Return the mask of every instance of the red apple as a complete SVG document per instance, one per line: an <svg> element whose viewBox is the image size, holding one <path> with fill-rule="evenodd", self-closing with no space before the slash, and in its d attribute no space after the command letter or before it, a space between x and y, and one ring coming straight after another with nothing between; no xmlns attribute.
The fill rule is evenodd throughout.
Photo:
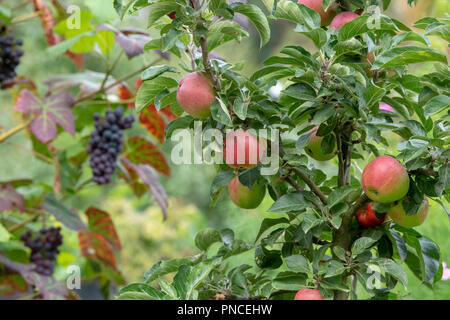
<svg viewBox="0 0 450 320"><path fill-rule="evenodd" d="M314 289L300 289L296 294L294 300L324 300L319 291Z"/></svg>
<svg viewBox="0 0 450 320"><path fill-rule="evenodd" d="M335 16L330 25L330 28L340 29L343 25L349 22L358 17L359 17L359 15L353 12L349 11L347 12L342 12Z"/></svg>
<svg viewBox="0 0 450 320"><path fill-rule="evenodd" d="M215 93L210 80L206 76L199 72L195 72L187 75L179 82L177 93L177 100L182 109L195 118L203 119L209 117L210 113L210 107L215 99Z"/></svg>
<svg viewBox="0 0 450 320"><path fill-rule="evenodd" d="M231 199L238 207L246 209L252 209L256 208L260 205L264 198L266 190L264 185L254 184L251 189L244 185L240 182L238 177L236 177L228 184L228 191Z"/></svg>
<svg viewBox="0 0 450 320"><path fill-rule="evenodd" d="M225 163L231 167L236 168L251 168L256 166L260 161L263 155L263 144L254 136L248 131L242 129L238 129L227 134L224 145L224 155Z"/></svg>
<svg viewBox="0 0 450 320"><path fill-rule="evenodd" d="M409 177L407 172L403 166L395 159L389 156L384 155L377 158L367 164L362 173L362 187L367 196L373 201L385 203L390 203L403 198L407 193L409 189Z"/></svg>
<svg viewBox="0 0 450 320"><path fill-rule="evenodd" d="M335 156L336 148L336 144L334 150L330 153L325 154L322 150L321 145L322 141L324 137L318 136L316 135L317 129L318 131L319 126L317 126L312 129L308 132L312 132L312 133L309 137L309 141L307 146L305 148L305 152L311 157L316 160L321 161L326 161L331 159Z"/></svg>
<svg viewBox="0 0 450 320"><path fill-rule="evenodd" d="M323 0L298 0L298 3L302 4L312 9L318 13L320 15L321 19L321 25L328 25L336 13L334 8L337 8L337 4L333 3L325 12L322 6L322 4Z"/></svg>
<svg viewBox="0 0 450 320"><path fill-rule="evenodd" d="M372 209L374 202L371 202L367 204L358 209L356 213L356 218L360 224L361 225L367 228L372 228L377 226L383 223L385 219L386 215L386 213L379 213Z"/></svg>
<svg viewBox="0 0 450 320"><path fill-rule="evenodd" d="M428 199L424 199L418 211L413 215L407 216L404 208L403 204L408 201L407 196L405 198L397 202L388 212L388 214L392 219L395 222L399 225L406 228L410 228L421 225L427 217L429 208L429 204Z"/></svg>

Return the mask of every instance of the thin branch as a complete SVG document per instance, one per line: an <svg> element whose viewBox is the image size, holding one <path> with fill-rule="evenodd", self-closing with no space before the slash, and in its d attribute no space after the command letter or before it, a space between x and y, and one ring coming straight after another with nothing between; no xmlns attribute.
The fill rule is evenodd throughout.
<svg viewBox="0 0 450 320"><path fill-rule="evenodd" d="M158 58L154 60L149 64L121 78L113 83L109 85L104 87L103 90L96 90L96 91L81 97L77 99L74 103L74 105L78 104L79 103L92 98L99 94L102 91L106 91L116 86L138 74L142 72L153 65L163 59L159 56Z"/></svg>
<svg viewBox="0 0 450 320"><path fill-rule="evenodd" d="M8 142L3 142L3 144L18 148L30 153L34 155L35 157L40 158L40 159L49 163L53 163L53 161L52 159L41 154L33 150L27 148L21 145Z"/></svg>
<svg viewBox="0 0 450 320"><path fill-rule="evenodd" d="M40 212L36 212L36 213L19 223L13 226L8 229L8 232L11 233L18 229L19 229L29 223L33 221L41 215L41 213Z"/></svg>
<svg viewBox="0 0 450 320"><path fill-rule="evenodd" d="M0 135L0 143L4 141L13 135L19 132L24 129L30 124L32 120L28 120L5 132L1 134Z"/></svg>
<svg viewBox="0 0 450 320"><path fill-rule="evenodd" d="M370 201L370 200L365 193L362 193L358 199L356 200L354 204L345 214L346 217L351 217L355 214L358 209L366 203Z"/></svg>
<svg viewBox="0 0 450 320"><path fill-rule="evenodd" d="M199 36L198 40L200 44L202 56L202 59L205 71L212 82L213 86L217 93L221 91L221 87L220 83L218 79L215 75L210 62L209 57L209 53L206 35L203 34ZM192 0L193 6L195 11L196 10L197 11L201 9L199 2L199 0ZM203 22L200 21L197 26L199 28L206 28Z"/></svg>
<svg viewBox="0 0 450 320"><path fill-rule="evenodd" d="M317 195L322 202L323 204L327 205L327 199L325 195L311 179L299 169L294 167L290 167L291 172L292 171L298 176L307 184L311 191ZM284 149L280 146L280 155L282 159L286 153L285 153Z"/></svg>
<svg viewBox="0 0 450 320"><path fill-rule="evenodd" d="M17 17L11 20L11 24L15 24L29 20L39 16L42 12L40 11L36 11L22 16Z"/></svg>

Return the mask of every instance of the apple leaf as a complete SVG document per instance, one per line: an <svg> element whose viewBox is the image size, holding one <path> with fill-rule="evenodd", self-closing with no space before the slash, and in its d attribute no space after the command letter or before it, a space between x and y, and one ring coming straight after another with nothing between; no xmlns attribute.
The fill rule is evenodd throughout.
<svg viewBox="0 0 450 320"><path fill-rule="evenodd" d="M433 61L441 62L445 64L447 63L447 59L445 55L436 50L430 48L420 47L410 45L406 46L396 47L385 51L378 55L372 66L372 70L380 69L417 63Z"/></svg>
<svg viewBox="0 0 450 320"><path fill-rule="evenodd" d="M71 107L73 105L74 99L69 92L61 92L43 99L42 101L38 98L28 89L24 89L20 93L15 106L14 110L22 112L26 114L36 114L37 116L31 123L30 128L32 132L40 142L45 143L54 139L57 137L57 129L56 125L58 124L72 135L75 135L75 128L74 119Z"/></svg>
<svg viewBox="0 0 450 320"><path fill-rule="evenodd" d="M249 4L235 3L230 6L234 12L237 12L247 17L251 21L258 31L260 35L261 39L260 47L261 47L267 43L270 39L270 27L266 16L260 8L255 5Z"/></svg>

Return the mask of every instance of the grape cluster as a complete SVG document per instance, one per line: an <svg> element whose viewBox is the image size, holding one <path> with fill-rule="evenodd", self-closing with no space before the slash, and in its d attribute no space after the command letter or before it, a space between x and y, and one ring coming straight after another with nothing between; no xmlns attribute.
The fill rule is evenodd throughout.
<svg viewBox="0 0 450 320"><path fill-rule="evenodd" d="M24 51L20 48L23 44L22 40L19 39L15 40L15 35L11 33L7 35L5 27L1 27L0 32L0 85L3 90L6 87L5 82L12 80L17 76L15 69L20 64L20 60L24 53Z"/></svg>
<svg viewBox="0 0 450 320"><path fill-rule="evenodd" d="M95 126L96 130L92 132L89 142L89 146L87 150L91 157L90 164L93 174L93 181L100 185L108 184L115 169L117 157L123 148L122 144L123 136L122 130L131 128L135 118L132 115L128 116L123 116L124 111L123 107L118 107L113 111L109 109L103 119L99 114L94 114Z"/></svg>
<svg viewBox="0 0 450 320"><path fill-rule="evenodd" d="M32 232L28 231L22 235L20 239L25 245L31 249L30 261L35 264L35 271L40 274L46 276L52 276L54 269L54 263L59 252L58 247L62 244L63 240L60 227L51 227L47 229L41 229L36 237L32 238Z"/></svg>

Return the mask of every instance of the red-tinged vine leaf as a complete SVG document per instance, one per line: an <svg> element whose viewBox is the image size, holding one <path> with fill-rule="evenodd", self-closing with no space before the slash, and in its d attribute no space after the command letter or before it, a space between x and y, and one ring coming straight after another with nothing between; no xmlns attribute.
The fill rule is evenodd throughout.
<svg viewBox="0 0 450 320"><path fill-rule="evenodd" d="M164 143L165 131L166 123L164 119L159 115L157 110L155 109L154 105L150 105L139 113L139 121L142 126L146 128L148 132L158 140L161 144Z"/></svg>
<svg viewBox="0 0 450 320"><path fill-rule="evenodd" d="M28 283L25 280L20 274L14 273L12 274L8 274L1 277L0 278L0 297L5 296L9 297L16 294L25 293L28 291L29 287Z"/></svg>
<svg viewBox="0 0 450 320"><path fill-rule="evenodd" d="M75 135L75 126L73 114L71 108L74 102L73 96L68 92L61 92L45 98L41 101L29 90L26 89L21 91L16 104L14 110L22 112L26 114L37 114L30 126L31 131L35 135L37 139L43 143L53 140L57 137L57 129L56 125L58 124L72 135Z"/></svg>
<svg viewBox="0 0 450 320"><path fill-rule="evenodd" d="M124 165L130 168L135 171L142 182L146 184L149 188L155 199L161 208L163 213L163 218L167 220L167 215L168 199L167 195L164 189L160 183L157 173L153 168L147 165L139 164L136 165L125 158L122 158L121 161Z"/></svg>
<svg viewBox="0 0 450 320"><path fill-rule="evenodd" d="M128 100L134 97L134 95L130 90L126 84L121 84L117 89L117 90L120 100Z"/></svg>
<svg viewBox="0 0 450 320"><path fill-rule="evenodd" d="M67 297L68 293L66 286L62 283L57 282L54 278L46 276L42 276L34 271L36 265L32 264L23 264L16 262L12 261L1 255L0 256L0 262L9 270L19 273L28 284L36 288L42 296L44 300L62 300Z"/></svg>
<svg viewBox="0 0 450 320"><path fill-rule="evenodd" d="M41 20L48 44L51 46L58 44L60 41L59 37L55 34L53 30L55 25L52 13L48 8L44 0L33 0L34 11L38 13Z"/></svg>
<svg viewBox="0 0 450 320"><path fill-rule="evenodd" d="M10 211L14 209L15 208L21 212L25 211L24 197L20 194L8 183L6 184L0 184L0 212L3 211Z"/></svg>
<svg viewBox="0 0 450 320"><path fill-rule="evenodd" d="M141 182L140 181L138 176L136 172L125 164L126 163L119 162L118 164L119 172L118 170L119 177L121 177L132 189L134 193L137 197L141 197L144 194L149 190L148 186Z"/></svg>
<svg viewBox="0 0 450 320"><path fill-rule="evenodd" d="M178 117L174 114L173 114L171 110L170 105L160 110L160 112L166 116L168 120L172 121L177 119Z"/></svg>
<svg viewBox="0 0 450 320"><path fill-rule="evenodd" d="M92 232L95 232L101 235L107 240L108 240L114 250L121 250L121 244L113 222L109 214L106 212L94 207L89 207L85 213L88 218L88 222L89 228Z"/></svg>
<svg viewBox="0 0 450 320"><path fill-rule="evenodd" d="M80 230L78 233L80 247L82 255L88 258L101 262L117 271L116 258L110 243L102 235L90 230Z"/></svg>
<svg viewBox="0 0 450 320"><path fill-rule="evenodd" d="M45 196L45 202L41 204L41 208L46 211L52 214L56 219L62 223L68 228L75 231L78 231L86 229L85 225L78 215L70 210L57 200L53 194L49 194Z"/></svg>
<svg viewBox="0 0 450 320"><path fill-rule="evenodd" d="M144 138L135 136L126 141L126 158L131 162L137 165L141 164L145 164L150 166L154 168L159 172L169 177L171 173L170 168L168 164L164 154L158 149L156 145L149 141Z"/></svg>
<svg viewBox="0 0 450 320"><path fill-rule="evenodd" d="M84 54L80 53L74 53L69 50L67 51L66 51L65 55L71 59L75 64L79 70L82 70L84 65Z"/></svg>

